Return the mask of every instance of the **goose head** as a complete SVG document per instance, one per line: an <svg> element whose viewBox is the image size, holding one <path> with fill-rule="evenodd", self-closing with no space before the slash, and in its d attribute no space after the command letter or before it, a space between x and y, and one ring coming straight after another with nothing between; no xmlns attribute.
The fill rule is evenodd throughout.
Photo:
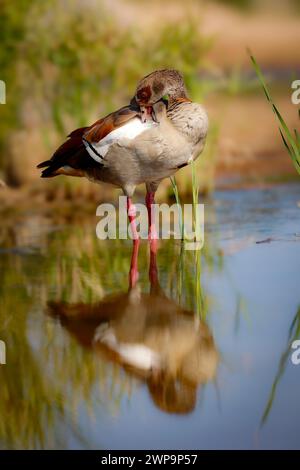
<svg viewBox="0 0 300 470"><path fill-rule="evenodd" d="M167 107L169 103L179 98L187 99L187 93L182 74L176 70L170 69L161 70L155 71L146 76L138 83L135 95L134 100L145 114L146 116L151 114L153 105L159 101L163 101Z"/></svg>

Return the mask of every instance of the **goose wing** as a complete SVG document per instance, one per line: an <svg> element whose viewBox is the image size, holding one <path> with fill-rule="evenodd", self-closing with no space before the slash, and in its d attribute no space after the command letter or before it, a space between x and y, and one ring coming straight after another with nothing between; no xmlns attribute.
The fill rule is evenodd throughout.
<svg viewBox="0 0 300 470"><path fill-rule="evenodd" d="M97 121L90 126L78 128L73 131L68 135L68 139L56 150L50 159L41 163L36 167L44 169L41 175L43 177L52 177L60 174L64 174L74 176L84 176L86 169L104 163L104 157L107 152L110 145L118 140L118 136L126 134L124 130L120 131L121 128L129 125L130 121L134 121L137 127L141 121L139 117L140 111L131 106L126 106L116 111ZM131 131L136 126L130 125Z"/></svg>

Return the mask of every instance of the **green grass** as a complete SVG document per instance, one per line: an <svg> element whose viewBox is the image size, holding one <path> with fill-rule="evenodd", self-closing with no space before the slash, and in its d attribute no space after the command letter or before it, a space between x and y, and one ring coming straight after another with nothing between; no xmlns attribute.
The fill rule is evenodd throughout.
<svg viewBox="0 0 300 470"><path fill-rule="evenodd" d="M203 293L201 282L202 263L201 260L201 250L197 249L195 254L194 250L187 252L193 255L191 272L193 270L195 275L192 282L195 301L195 311L204 322L206 319L207 308ZM197 206L199 199L199 184L195 167L195 163L193 160L190 164L191 170L192 200L193 209L192 214L192 225L195 235L195 242L201 242L200 231L200 224ZM179 219L183 245L182 244L180 255L180 264L178 272L182 274L182 265L184 265L183 261L185 254L184 245L186 241L186 236L184 224L184 218L182 218L183 208L179 194L179 192L175 177L170 178L179 214ZM180 292L182 287L182 280L180 276L178 284Z"/></svg>
<svg viewBox="0 0 300 470"><path fill-rule="evenodd" d="M294 317L290 328L288 337L287 346L280 359L276 375L272 385L271 389L263 415L261 421L261 426L263 426L267 420L275 400L276 392L281 379L283 376L286 369L287 364L291 354L292 349L292 345L295 340L299 339L300 333L300 307L299 307Z"/></svg>
<svg viewBox="0 0 300 470"><path fill-rule="evenodd" d="M200 226L200 222L199 220L197 207L199 196L199 186L195 168L195 163L193 159L191 163L192 181L192 191L193 213L193 227L195 231L196 237L196 241L200 241L200 232L199 234Z"/></svg>
<svg viewBox="0 0 300 470"><path fill-rule="evenodd" d="M184 241L185 237L184 221L182 216L183 214L181 202L179 194L178 187L176 181L175 176L171 176L170 179L176 202L178 210L179 224L181 235L181 240Z"/></svg>
<svg viewBox="0 0 300 470"><path fill-rule="evenodd" d="M193 207L192 214L192 226L195 233L195 241L200 241L200 226L199 215L197 210L197 206L199 198L199 184L194 160L189 165L191 169L191 176L192 198L192 203ZM179 223L181 235L181 239L183 242L187 240L184 224L184 212L183 207L179 193L178 185L174 176L170 178L172 187L178 209L179 217Z"/></svg>
<svg viewBox="0 0 300 470"><path fill-rule="evenodd" d="M278 124L279 131L285 147L287 151L291 158L295 168L300 176L300 135L297 129L291 130L288 126L275 103L272 98L265 79L260 67L257 62L253 55L250 52L250 58L257 76L265 94L267 100L268 100L277 120Z"/></svg>

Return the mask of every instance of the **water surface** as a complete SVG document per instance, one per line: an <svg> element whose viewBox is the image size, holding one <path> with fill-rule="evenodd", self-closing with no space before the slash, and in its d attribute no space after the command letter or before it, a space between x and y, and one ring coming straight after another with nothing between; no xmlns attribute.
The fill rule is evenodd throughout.
<svg viewBox="0 0 300 470"><path fill-rule="evenodd" d="M217 192L212 200L205 202L206 230L205 246L200 258L195 253L182 250L179 243L171 240L160 242L156 260L150 255L148 242L142 242L139 251L139 280L131 287L129 276L132 248L130 241L98 241L95 235L96 219L72 225L66 223L58 224L34 213L15 220L5 220L2 225L0 253L0 339L6 342L7 364L0 366L0 445L4 448L87 448L112 449L299 448L300 414L300 366L292 365L290 345L293 339L300 338L300 291L299 287L300 255L300 185L286 185L260 190Z"/></svg>

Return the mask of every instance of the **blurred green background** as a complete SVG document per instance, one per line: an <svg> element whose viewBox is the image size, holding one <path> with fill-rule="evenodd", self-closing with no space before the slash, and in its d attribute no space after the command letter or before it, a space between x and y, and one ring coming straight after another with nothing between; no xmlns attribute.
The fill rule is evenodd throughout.
<svg viewBox="0 0 300 470"><path fill-rule="evenodd" d="M0 190L1 207L17 207L34 198L46 205L53 201L85 199L94 202L113 195L109 189L93 185L86 181L62 177L49 181L41 181L35 164L49 157L67 134L74 128L89 124L111 111L127 103L133 94L138 79L154 70L167 67L177 68L183 72L190 95L195 100L205 103L210 116L211 126L207 146L198 168L201 192L209 193L216 185L233 184L255 184L271 180L293 178L295 172L282 147L272 114L265 103L245 49L250 47L270 79L281 109L288 122L293 126L297 118L297 111L290 101L290 83L299 71L299 60L297 48L300 38L298 1L274 1L234 0L230 1L172 0L147 2L131 0L46 0L20 0L16 1L0 0L0 79L5 81L7 90L6 104L0 106L0 179L8 185ZM182 193L190 193L189 168L179 172L178 180ZM160 190L159 197L171 193L168 180Z"/></svg>

